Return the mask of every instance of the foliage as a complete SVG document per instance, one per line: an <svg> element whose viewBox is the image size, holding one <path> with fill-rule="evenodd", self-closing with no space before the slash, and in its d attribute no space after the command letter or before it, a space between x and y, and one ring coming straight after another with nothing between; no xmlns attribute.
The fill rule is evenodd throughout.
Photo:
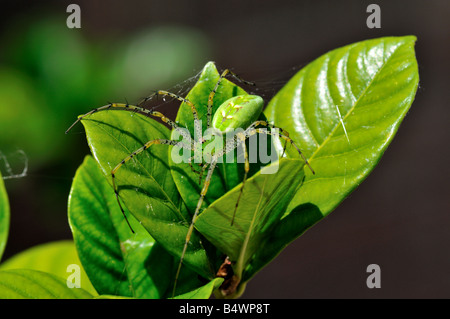
<svg viewBox="0 0 450 319"><path fill-rule="evenodd" d="M414 98L418 83L418 73L414 50L415 36L382 38L360 42L331 51L309 64L295 75L270 101L262 116L277 126L285 129L307 157L316 174L311 173L294 149L288 147L286 157L282 157L284 146L275 142L280 160L264 167L258 163L253 166L242 196L234 225L229 224L239 192L242 179L242 167L233 163L221 166L213 177L203 210L199 216L184 261L179 281L179 298L208 298L213 290L223 291L222 279L214 276L227 255L231 259L234 276L238 278L239 286L230 297L239 297L249 280L287 245L340 204L373 170L397 131ZM192 215L199 197L198 176L192 173L189 165L172 163L171 149L164 145L157 145L133 158L116 173L116 180L120 197L135 233L130 231L118 206L111 184L111 170L123 159L148 141L160 138L170 138L171 132L155 120L133 112L104 111L92 114L82 120L93 157L87 156L75 175L69 199L69 219L79 257L99 297L170 298L175 273ZM187 98L195 104L206 126L206 106L209 94L220 76L213 63L208 63ZM226 80L214 100L214 110L226 99L246 92L237 85ZM176 121L193 132L190 107L182 103ZM10 284L18 272L0 271L0 283ZM38 283L55 280L35 272L24 272L24 277L39 278ZM273 165L279 165L277 174L262 174ZM91 293L81 292L76 297L89 298ZM56 293L60 289L54 284Z"/></svg>

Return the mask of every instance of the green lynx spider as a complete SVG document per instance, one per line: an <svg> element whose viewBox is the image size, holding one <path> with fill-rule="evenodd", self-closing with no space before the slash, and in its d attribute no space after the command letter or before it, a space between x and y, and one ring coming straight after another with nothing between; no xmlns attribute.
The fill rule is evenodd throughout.
<svg viewBox="0 0 450 319"><path fill-rule="evenodd" d="M194 214L187 233L174 281L172 297L175 295L177 282L187 248L198 216L209 186L216 165L221 157L237 148L242 146L245 161L243 181L235 207L231 223L233 225L234 218L245 184L249 170L249 160L245 142L249 137L258 133L277 136L293 145L313 174L315 173L300 150L289 136L288 132L264 121L258 120L263 108L264 102L262 98L256 95L243 95L235 96L222 103L216 112L212 115L213 102L216 92L224 78L229 75L241 82L252 85L254 84L243 80L226 68L221 74L213 90L209 93L207 108L207 129L213 128L224 134L228 129L243 129L226 142L224 148L211 155L210 161L202 165L201 171L197 172L193 169L191 162L194 156L188 159L192 170L200 175L200 182L204 172L207 168L206 176ZM202 139L196 140L174 122L159 112L152 109L144 109L141 105L155 96L168 96L186 104L190 107L194 118L194 128L196 137L202 136L202 128L195 105L185 98L167 91L159 90L153 95L144 99L137 106L120 103L113 103L94 109L78 118L66 131L67 134L72 127L85 117L99 111L115 108L136 112L159 118L176 130L188 141L189 145L179 141L164 139L157 139L149 141L121 161L111 172L112 183L119 206L132 232L134 232L126 217L120 201L115 179L116 172L128 161L151 146L157 144L163 144L177 146L192 151L201 146L206 141ZM277 133L259 128L258 125L272 129L277 129Z"/></svg>

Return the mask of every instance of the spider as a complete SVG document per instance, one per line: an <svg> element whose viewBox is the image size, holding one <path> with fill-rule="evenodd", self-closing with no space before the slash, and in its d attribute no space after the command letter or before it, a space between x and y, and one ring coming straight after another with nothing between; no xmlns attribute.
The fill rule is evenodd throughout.
<svg viewBox="0 0 450 319"><path fill-rule="evenodd" d="M200 171L195 170L192 164L192 160L197 160L195 152L201 149L206 140L202 135L202 125L195 105L188 99L167 91L161 90L157 91L151 96L145 98L135 106L127 103L112 103L96 108L85 114L78 117L76 121L67 129L66 134L82 119L94 113L113 108L142 113L160 119L183 137L182 141L167 139L155 139L147 142L130 154L114 167L111 172L112 185L120 209L130 229L134 233L119 199L119 194L115 178L117 171L127 162L153 145L162 144L178 147L195 154L187 159L192 170L199 175L199 185L205 172L206 174L196 207L189 226L175 276L172 295L175 296L177 281L194 227L209 187L214 170L220 159L225 155L241 146L244 156L244 174L238 197L231 220L231 226L233 225L235 216L249 172L249 158L246 145L246 140L256 134L263 134L275 136L285 140L285 149L287 141L294 147L313 174L315 173L305 157L286 131L263 120L258 120L263 109L264 101L260 96L248 94L233 96L221 104L214 114L212 114L214 97L220 85L225 77L230 76L240 82L250 85L255 83L245 81L229 69L225 69L220 75L213 89L209 94L208 99L206 116L207 120L207 128L212 130L219 135L235 131L231 136L227 135L224 147L216 149L210 154L207 163L197 162L201 167ZM194 137L186 130L160 112L150 109L145 109L141 105L155 96L170 97L184 103L190 107L194 120ZM261 127L272 129L269 131Z"/></svg>

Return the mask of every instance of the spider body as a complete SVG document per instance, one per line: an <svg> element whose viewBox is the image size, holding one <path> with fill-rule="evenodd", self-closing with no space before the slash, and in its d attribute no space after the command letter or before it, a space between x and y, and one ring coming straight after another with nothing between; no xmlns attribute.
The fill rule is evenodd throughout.
<svg viewBox="0 0 450 319"><path fill-rule="evenodd" d="M177 282L186 252L194 229L195 223L201 211L204 200L209 188L214 170L222 157L240 147L243 149L244 159L244 174L239 194L230 223L232 227L250 167L246 143L247 139L256 134L261 134L277 136L294 146L306 164L314 172L301 152L289 136L287 132L263 120L258 120L263 109L264 101L260 96L247 94L231 97L221 104L213 114L214 96L224 78L229 75L241 82L248 84L253 84L243 80L228 69L222 72L214 88L209 95L206 110L206 117L207 121L206 130L211 129L226 137L223 147L217 147L209 154L208 161L195 161L202 166L200 171L195 171L191 163L195 156L196 150L205 151L202 122L200 121L196 106L188 99L166 91L157 91L154 96L170 96L189 106L193 117L194 138L189 131L181 127L176 123L157 111L146 109L140 106L144 102L152 97L146 98L136 106L120 103L112 103L95 109L79 117L69 128L66 133L79 121L93 113L113 108L142 113L153 117L157 117L170 126L182 136L182 141L171 139L156 139L148 141L117 164L111 171L111 180L118 204L124 216L126 216L121 204L115 178L117 171L130 160L154 145L163 144L184 149L192 155L187 160L193 171L199 174L199 183L201 183L202 176L206 173L192 219L188 228L173 285L173 296L175 295ZM231 138L226 134L232 131ZM264 128L271 128L270 132ZM127 219L128 226L132 229Z"/></svg>

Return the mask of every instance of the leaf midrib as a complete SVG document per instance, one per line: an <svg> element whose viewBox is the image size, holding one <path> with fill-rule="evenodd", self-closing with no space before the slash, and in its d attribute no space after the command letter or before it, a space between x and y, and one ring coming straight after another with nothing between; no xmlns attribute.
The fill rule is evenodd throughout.
<svg viewBox="0 0 450 319"><path fill-rule="evenodd" d="M337 123L325 139L316 149L313 153L308 160L311 162L314 158L320 151L327 143L333 136L337 129L343 122L344 123L347 118L354 110L358 104L364 96L373 83L376 78L377 78L384 68L389 62L393 55L394 56L397 51L399 47L397 47L393 53L388 57L381 67L375 74L358 98L355 102L354 104L342 119L342 123L339 121ZM348 78L348 76L345 77Z"/></svg>
<svg viewBox="0 0 450 319"><path fill-rule="evenodd" d="M253 233L253 229L257 213L258 212L261 205L262 200L264 196L264 191L268 177L269 176L266 176L261 192L261 194L257 205L256 205L250 225L242 246L237 263L237 275L240 279L241 277L244 269L244 261L245 255L249 241L250 241L251 234Z"/></svg>
<svg viewBox="0 0 450 319"><path fill-rule="evenodd" d="M123 264L123 268L122 275L125 275L133 297L135 297L135 290L134 283L129 275L130 271L129 270L129 265L126 259L127 253L121 249L122 243L118 228L117 228L112 219L110 219L113 228L116 235L119 246L119 251L122 258L118 261ZM112 216L112 212L109 206L109 201L104 191L98 188L98 191L92 194L96 197L96 201L104 205L104 211L108 212L110 216ZM94 175L86 174L90 180L92 185L95 185L95 180ZM116 293L118 293L120 289L120 285L117 285L116 289Z"/></svg>
<svg viewBox="0 0 450 319"><path fill-rule="evenodd" d="M186 221L180 210L178 208L173 202L172 200L165 191L164 189L149 172L139 159L135 159L146 173L158 187L170 203L171 205L183 220L185 223ZM129 149L119 140L115 136L111 134L101 126L100 127L101 131L102 130L120 145L130 154L134 151L129 151Z"/></svg>

